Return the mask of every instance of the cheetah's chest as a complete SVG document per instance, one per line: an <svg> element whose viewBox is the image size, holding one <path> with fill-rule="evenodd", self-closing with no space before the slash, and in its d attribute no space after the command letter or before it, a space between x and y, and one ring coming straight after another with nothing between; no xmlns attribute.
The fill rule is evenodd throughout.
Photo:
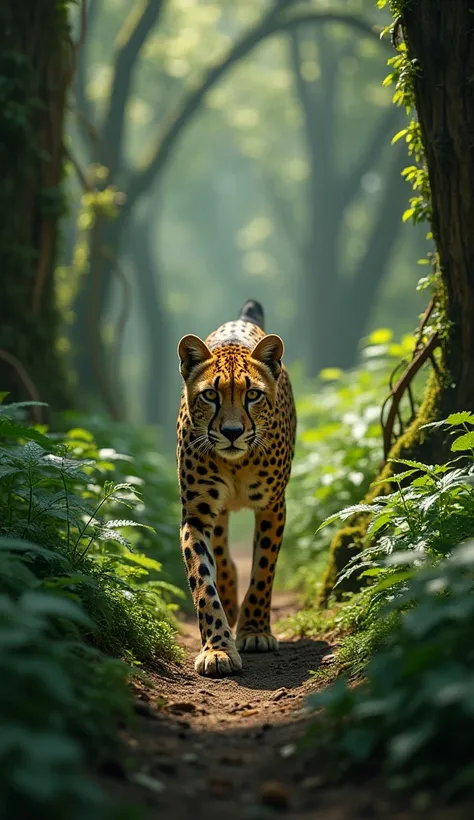
<svg viewBox="0 0 474 820"><path fill-rule="evenodd" d="M274 491L273 482L268 471L262 468L253 468L255 469L233 467L233 469L227 471L226 482L229 492L229 497L225 507L232 511L237 511L243 508L265 508L271 502L274 495ZM267 483L270 477L270 484ZM260 475L260 473L265 473L265 475Z"/></svg>

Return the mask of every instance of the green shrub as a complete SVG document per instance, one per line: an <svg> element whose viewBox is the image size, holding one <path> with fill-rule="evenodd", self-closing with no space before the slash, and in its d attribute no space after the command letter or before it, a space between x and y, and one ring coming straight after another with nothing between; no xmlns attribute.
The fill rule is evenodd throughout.
<svg viewBox="0 0 474 820"><path fill-rule="evenodd" d="M401 355L408 355L414 340L409 336L400 343L392 343L390 331L382 329L372 334L363 353L364 367L345 373L334 369L323 370L319 380L311 386L299 383L297 373L294 378L297 401L298 432L295 459L288 491L288 520L278 574L288 583L305 591L307 605L316 600L316 592L327 558L327 549L333 531L318 531L323 521L346 505L354 504L364 496L379 467L382 456L382 435L380 421L380 407L388 391L389 374ZM310 620L306 613L302 617Z"/></svg>
<svg viewBox="0 0 474 820"><path fill-rule="evenodd" d="M90 431L76 428L63 437L46 435L44 430L25 426L15 418L23 411L23 405L0 406L0 662L3 670L0 685L0 818L34 815L49 820L117 817L101 793L84 774L86 763L116 740L117 719L129 715L129 696L126 685L131 664L153 660L171 660L179 657L173 624L173 610L180 591L161 578L161 564L144 551L151 541L141 491L143 485L135 479L131 460L111 451L99 450ZM117 474L116 464L126 460L130 481ZM104 655L102 651L119 656L118 661ZM143 543L137 533L146 533Z"/></svg>
<svg viewBox="0 0 474 820"><path fill-rule="evenodd" d="M343 643L341 652L350 672L360 671L375 647L375 654L365 667L365 683L353 688L343 677L325 692L310 699L314 709L324 705L333 721L337 746L348 762L361 763L381 755L397 786L438 784L449 794L472 783L474 772L471 751L471 739L474 728L474 645L472 628L474 607L474 414L458 413L439 423L453 436L452 452L463 454L447 465L437 466L405 461L398 463L406 469L392 479L396 489L391 495L378 498L366 510L374 513L365 549L345 572L364 573L374 579L374 585L351 600L363 613L358 630ZM344 510L341 517L349 515L354 507Z"/></svg>
<svg viewBox="0 0 474 820"><path fill-rule="evenodd" d="M69 422L68 443L76 448L78 457L100 459L99 469L104 477L112 470L114 479L117 483L130 483L140 491L141 502L134 508L134 519L148 528L129 533L130 541L139 540L140 550L161 563L163 578L180 587L187 593L188 589L181 556L178 536L181 511L174 460L159 451L159 431L152 427L139 427L124 423L113 423L109 420L97 417L84 419L68 414L62 422ZM86 424L87 430L81 429L82 421Z"/></svg>
<svg viewBox="0 0 474 820"><path fill-rule="evenodd" d="M25 589L18 598L4 594L0 595L0 661L2 672L0 679L0 819L33 816L50 820L97 818L103 820L113 814L100 790L84 777L87 751L106 750L107 742L115 732L117 717L129 715L129 699L125 685L127 670L124 664L104 657L81 641L80 629L94 629L83 610L73 602L42 590L28 565L30 557L36 553L35 546L0 538L2 578L4 569L23 580ZM26 552L16 552L21 545ZM42 557L48 559L46 549Z"/></svg>
<svg viewBox="0 0 474 820"><path fill-rule="evenodd" d="M179 590L160 578L161 564L144 553L136 532L149 534L151 525L136 520L135 511L145 517L140 485L135 481L113 483L109 477L116 478L115 466L122 458L111 459L112 453L98 449L90 432L74 428L58 443L34 430L23 430L6 415L9 405L2 407L0 433L4 436L33 436L37 439L20 444L12 443L0 447L0 534L27 539L54 550L57 560L54 566L39 562L35 570L39 578L46 581L49 590L81 602L96 624L93 640L101 649L140 660L177 657L172 627L172 599L180 595Z"/></svg>

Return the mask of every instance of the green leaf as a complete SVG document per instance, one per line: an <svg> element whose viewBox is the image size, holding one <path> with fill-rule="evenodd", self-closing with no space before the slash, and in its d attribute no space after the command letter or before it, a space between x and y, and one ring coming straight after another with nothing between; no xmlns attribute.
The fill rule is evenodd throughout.
<svg viewBox="0 0 474 820"><path fill-rule="evenodd" d="M392 146L394 144L403 137L407 135L409 129L405 128L395 134L392 139L391 142Z"/></svg>
<svg viewBox="0 0 474 820"><path fill-rule="evenodd" d="M25 610L36 615L56 616L66 618L74 622L90 628L94 627L93 622L78 605L66 598L44 593L26 592L20 600Z"/></svg>
<svg viewBox="0 0 474 820"><path fill-rule="evenodd" d="M106 522L108 528L136 527L149 530L150 531L154 531L154 528L149 525L139 522L127 519L122 519L118 520L111 520Z"/></svg>
<svg viewBox="0 0 474 820"><path fill-rule="evenodd" d="M463 434L455 439L451 446L451 451L454 452L470 450L474 450L474 431Z"/></svg>
<svg viewBox="0 0 474 820"><path fill-rule="evenodd" d="M429 473L433 472L433 465L427 465L421 462L413 460L407 459L388 459L389 463L401 464L422 472Z"/></svg>
<svg viewBox="0 0 474 820"><path fill-rule="evenodd" d="M445 423L455 426L467 423L474 425L474 414L468 411L464 411L451 414L446 418Z"/></svg>
<svg viewBox="0 0 474 820"><path fill-rule="evenodd" d="M0 406L0 413L7 413L13 410L22 409L32 407L46 407L50 406L47 403L39 401L25 401L21 402L15 402Z"/></svg>
<svg viewBox="0 0 474 820"><path fill-rule="evenodd" d="M50 448L52 445L52 441L48 438L33 428L27 427L13 423L7 418L0 417L0 437L17 438L25 438L29 440L33 440L46 447Z"/></svg>
<svg viewBox="0 0 474 820"><path fill-rule="evenodd" d="M391 588L401 583L403 583L409 580L413 577L414 571L412 570L408 570L404 571L400 571L391 573L390 575L379 582L374 586L374 592L378 592L386 590Z"/></svg>

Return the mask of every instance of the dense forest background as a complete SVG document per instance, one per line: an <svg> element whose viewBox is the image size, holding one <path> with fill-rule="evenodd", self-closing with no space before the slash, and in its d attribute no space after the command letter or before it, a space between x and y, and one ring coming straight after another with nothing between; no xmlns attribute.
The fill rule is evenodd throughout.
<svg viewBox="0 0 474 820"><path fill-rule="evenodd" d="M233 316L247 297L258 298L266 307L269 327L285 338L288 365L297 366L302 376L313 377L324 367L352 367L358 360L361 339L377 327L390 327L398 337L412 330L425 298L416 292L417 260L426 254L425 230L415 227L402 231L402 215L407 207L407 188L400 174L405 162L403 145L391 146L391 138L405 125L404 111L391 105L391 91L380 84L389 48L378 36L382 13L366 0L355 0L340 7L325 3L240 3L148 2L131 10L126 2L94 2L88 10L87 31L81 48L66 125L69 162L66 188L68 215L64 221L59 273L64 347L72 360L76 391L84 407L94 407L137 423L161 423L171 432L179 389L175 355L176 342L186 331L204 335Z"/></svg>

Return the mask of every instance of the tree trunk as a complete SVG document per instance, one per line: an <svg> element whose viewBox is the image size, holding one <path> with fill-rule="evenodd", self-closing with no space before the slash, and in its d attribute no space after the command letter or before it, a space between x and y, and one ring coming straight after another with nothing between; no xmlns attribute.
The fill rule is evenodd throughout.
<svg viewBox="0 0 474 820"><path fill-rule="evenodd" d="M416 420L394 445L389 457L417 458L428 463L443 463L450 458L449 442L437 428L420 429L422 424L443 418L453 412L474 409L474 96L472 82L474 74L474 29L470 0L418 0L406 4L401 20L410 62L416 69L413 82L417 113L422 133L431 192L432 226L439 262L438 307L441 312L442 326L440 335L441 353L438 371L432 373ZM338 574L359 548L368 522L363 518L350 521L334 538L331 546L330 561L320 597L321 604L327 602ZM368 493L368 501L380 492L380 487L373 487ZM386 477L390 465L383 467L381 478ZM359 582L353 577L353 590Z"/></svg>
<svg viewBox="0 0 474 820"><path fill-rule="evenodd" d="M10 391L10 399L42 399L59 410L69 405L69 392L62 361L58 351L58 313L55 299L54 276L58 235L58 223L64 207L61 186L63 155L62 137L66 92L71 73L72 62L67 13L63 2L19 0L14 3L2 3L0 13L0 153L2 168L2 183L0 187L0 268L2 279L2 293L0 301L0 389Z"/></svg>
<svg viewBox="0 0 474 820"><path fill-rule="evenodd" d="M403 19L410 59L418 61L419 71L415 76L414 86L418 115L423 134L426 160L429 173L433 213L432 228L439 256L439 264L444 291L448 336L443 346L446 368L450 375L449 384L443 392L443 412L462 409L474 409L474 93L472 82L474 74L474 30L471 0L454 0L446 4L441 0L419 0L413 4L407 4Z"/></svg>
<svg viewBox="0 0 474 820"><path fill-rule="evenodd" d="M168 420L167 416L170 405L167 387L169 383L168 375L170 363L174 363L175 359L170 350L168 318L164 305L157 268L157 261L151 246L152 227L150 221L139 214L134 219L130 237L130 249L135 272L135 278L139 300L139 307L144 319L145 348L147 352L147 362L143 402L146 423L164 425Z"/></svg>
<svg viewBox="0 0 474 820"><path fill-rule="evenodd" d="M124 415L122 393L120 381L113 378L119 369L111 367L116 339L107 344L103 336L105 313L110 301L111 288L122 247L122 238L128 227L127 212L122 209L117 217L112 220L98 213L96 222L90 233L88 270L82 277L74 305L75 320L70 332L72 347L74 368L78 384L79 400L84 407L89 408L101 402L112 419L121 420Z"/></svg>

